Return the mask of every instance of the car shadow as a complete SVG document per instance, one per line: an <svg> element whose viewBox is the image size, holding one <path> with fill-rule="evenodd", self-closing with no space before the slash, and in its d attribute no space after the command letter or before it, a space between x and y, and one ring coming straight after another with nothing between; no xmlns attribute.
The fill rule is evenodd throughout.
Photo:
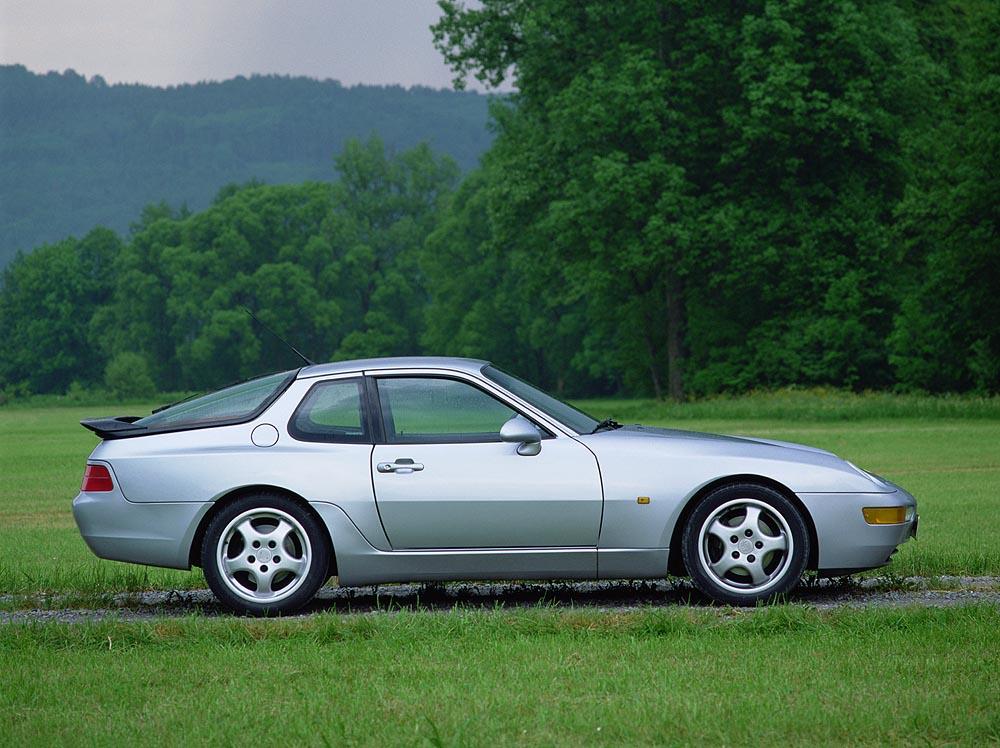
<svg viewBox="0 0 1000 748"><path fill-rule="evenodd" d="M612 608L646 606L708 605L712 602L692 587L664 582L579 582L447 584L403 584L356 588L325 588L301 613L325 612L348 613L383 611L442 611L454 609L495 609L537 607L568 608Z"/></svg>
<svg viewBox="0 0 1000 748"><path fill-rule="evenodd" d="M579 582L505 582L426 584L396 584L359 587L327 586L304 608L286 617L304 617L319 614L351 614L503 610L542 608L557 610L613 610L723 607L697 591L688 580L672 578L667 580ZM227 617L233 615L206 589L124 592L93 606L43 606L0 612L0 622L20 620L47 621L119 618L130 620L187 616ZM805 581L780 602L825 607L870 603L893 592L862 584L854 579Z"/></svg>
<svg viewBox="0 0 1000 748"><path fill-rule="evenodd" d="M522 583L438 584L400 584L353 588L329 587L322 589L315 599L301 611L300 615L327 612L348 614L353 613L403 611L434 611L539 607L586 609L664 608L677 607L719 607L716 603L696 589L686 580L634 581ZM866 592L852 582L840 580L804 583L782 600L790 603L821 604L853 599L863 600Z"/></svg>

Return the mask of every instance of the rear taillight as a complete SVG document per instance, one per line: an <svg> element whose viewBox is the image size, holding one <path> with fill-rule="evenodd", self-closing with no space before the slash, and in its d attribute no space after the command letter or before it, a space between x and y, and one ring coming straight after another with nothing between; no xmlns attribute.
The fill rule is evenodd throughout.
<svg viewBox="0 0 1000 748"><path fill-rule="evenodd" d="M83 492L106 492L114 490L112 479L108 468L102 465L96 465L88 464L85 469L81 490Z"/></svg>

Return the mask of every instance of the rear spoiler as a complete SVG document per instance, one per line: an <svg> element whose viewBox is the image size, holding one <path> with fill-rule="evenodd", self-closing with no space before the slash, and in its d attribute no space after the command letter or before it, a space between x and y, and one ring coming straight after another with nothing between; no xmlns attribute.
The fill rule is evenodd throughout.
<svg viewBox="0 0 1000 748"><path fill-rule="evenodd" d="M81 420L80 424L103 439L113 439L139 435L147 431L146 426L133 426L134 422L139 420L141 416L112 417Z"/></svg>

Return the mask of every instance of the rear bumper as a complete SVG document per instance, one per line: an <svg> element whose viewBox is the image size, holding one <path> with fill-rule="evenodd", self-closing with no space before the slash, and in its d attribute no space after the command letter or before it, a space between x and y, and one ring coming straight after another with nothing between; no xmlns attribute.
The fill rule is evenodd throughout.
<svg viewBox="0 0 1000 748"><path fill-rule="evenodd" d="M818 568L820 572L834 570L847 573L886 565L897 547L914 535L918 519L915 498L901 488L893 486L896 490L890 493L834 493L798 494L811 516L815 526L818 544ZM903 523L890 525L868 525L861 510L866 507L887 507L891 506L912 507L912 518Z"/></svg>
<svg viewBox="0 0 1000 748"><path fill-rule="evenodd" d="M200 521L212 503L134 503L127 501L117 488L113 492L81 493L72 501L74 518L88 547L100 558L157 566L182 569L190 569L190 551L194 536Z"/></svg>

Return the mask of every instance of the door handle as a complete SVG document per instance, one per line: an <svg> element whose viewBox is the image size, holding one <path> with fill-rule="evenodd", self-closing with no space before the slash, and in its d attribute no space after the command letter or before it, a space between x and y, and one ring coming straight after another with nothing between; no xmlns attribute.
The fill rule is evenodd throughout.
<svg viewBox="0 0 1000 748"><path fill-rule="evenodd" d="M417 463L408 458L400 458L393 462L383 462L377 463L376 468L379 473L389 473L400 472L404 473L422 471L425 466L421 463Z"/></svg>

